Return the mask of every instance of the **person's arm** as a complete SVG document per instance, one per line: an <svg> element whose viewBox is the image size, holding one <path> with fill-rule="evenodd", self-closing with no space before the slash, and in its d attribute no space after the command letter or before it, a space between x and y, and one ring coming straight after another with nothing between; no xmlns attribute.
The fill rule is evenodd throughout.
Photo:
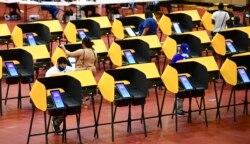
<svg viewBox="0 0 250 144"><path fill-rule="evenodd" d="M212 24L215 24L215 12L213 13L211 19L212 17Z"/></svg>
<svg viewBox="0 0 250 144"><path fill-rule="evenodd" d="M149 31L149 27L145 27L143 30L142 34L140 35L144 36L147 35L148 31Z"/></svg>
<svg viewBox="0 0 250 144"><path fill-rule="evenodd" d="M60 45L59 47L63 49L66 55L70 57L77 57L81 56L82 52L83 53L82 49L79 49L75 51L71 52L66 49L64 45Z"/></svg>
<svg viewBox="0 0 250 144"><path fill-rule="evenodd" d="M148 32L150 27L150 20L148 17L142 24L143 30L141 35L143 36L147 35Z"/></svg>

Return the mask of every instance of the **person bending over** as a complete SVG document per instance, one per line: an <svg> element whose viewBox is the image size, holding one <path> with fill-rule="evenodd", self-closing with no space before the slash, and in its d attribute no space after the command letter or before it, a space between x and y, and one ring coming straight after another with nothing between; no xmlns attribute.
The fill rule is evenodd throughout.
<svg viewBox="0 0 250 144"><path fill-rule="evenodd" d="M40 7L44 10L48 10L52 17L52 19L57 19L57 15L59 12L59 8L55 7L57 6L51 5L43 5ZM51 0L42 0L45 1L53 1Z"/></svg>
<svg viewBox="0 0 250 144"><path fill-rule="evenodd" d="M153 18L153 14L152 11L148 10L146 10L145 15L145 19L146 17L145 21L144 21L140 24L138 28L139 28L139 34L143 36L146 35L153 35L157 34L157 30L158 26L157 21Z"/></svg>

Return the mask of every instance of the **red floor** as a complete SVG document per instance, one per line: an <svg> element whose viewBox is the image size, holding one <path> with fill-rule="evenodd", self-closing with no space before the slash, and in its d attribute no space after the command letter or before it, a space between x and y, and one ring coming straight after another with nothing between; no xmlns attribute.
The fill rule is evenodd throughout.
<svg viewBox="0 0 250 144"><path fill-rule="evenodd" d="M150 144L154 143L161 144L172 144L176 143L180 144L184 143L211 144L234 144L239 143L244 144L248 144L250 140L250 115L243 115L243 105L237 106L237 112L236 123L233 119L233 108L232 106L228 112L226 108L221 108L221 120L215 118L216 110L217 109L207 110L208 120L208 127L205 126L204 118L204 114L199 115L199 112L192 113L192 123L187 123L187 116L182 117L178 117L178 125L179 131L175 133L175 121L169 116L162 117L163 128L157 127L158 118L146 119L147 131L148 137L144 137L143 125L138 121L132 122L132 133L127 133L127 127L126 123L115 124L115 143L119 144L128 143L133 143L137 144L141 143ZM22 109L17 109L17 100L8 100L7 104L3 106L3 116L0 116L0 144L26 143L31 116L31 106L28 98L22 99ZM99 131L99 138L94 138L94 128L81 129L81 134L83 143L88 144L108 144L112 143L111 136L111 125L103 125L98 127ZM157 110L155 93L153 87L148 91L150 92L145 105L145 117L157 116ZM90 105L87 109L82 107L81 121L80 123L81 127L93 125L93 121L92 107ZM43 132L43 114L36 110L32 132L34 133ZM212 82L206 92L205 100L207 108L214 108L216 105ZM104 100L100 118L100 123L110 122L110 104ZM170 114L172 110L174 98L174 95L168 92L165 100L165 104L163 114ZM67 144L73 144L78 143L78 139L76 131L71 131L67 133ZM127 115L127 107L119 108L117 110L116 120L125 120ZM41 144L45 143L45 139L43 135L31 137L30 142L32 144ZM61 143L61 136L49 134L49 144L56 144ZM229 97L230 87L228 84L225 88L225 93L223 94L222 105L227 105ZM75 127L75 117L70 115L67 119L67 127L71 128ZM133 107L132 112L132 118L136 118L140 117L140 107ZM11 86L9 96L17 96L17 86ZM244 98L243 92L237 92L237 103L241 103ZM22 85L22 95L28 95L28 85ZM11 30L13 29L14 25L22 22L9 21L8 24ZM97 108L100 101L100 97L98 94L95 98L95 108ZM104 70L99 70L95 79L98 81ZM158 89L160 102L162 101L163 91L164 90ZM216 83L219 94L222 83L219 81ZM196 110L197 106L195 100L193 98L192 108ZM6 89L6 85L3 80L3 94L5 97ZM188 110L188 101L185 100L184 110ZM3 5L0 5L0 14L3 13L4 9ZM204 9L197 8L202 16ZM185 7L185 9L194 9L194 7ZM5 22L2 17L0 22L6 23ZM1 49L6 49L6 46L1 46ZM40 73L39 77L43 76L44 72Z"/></svg>

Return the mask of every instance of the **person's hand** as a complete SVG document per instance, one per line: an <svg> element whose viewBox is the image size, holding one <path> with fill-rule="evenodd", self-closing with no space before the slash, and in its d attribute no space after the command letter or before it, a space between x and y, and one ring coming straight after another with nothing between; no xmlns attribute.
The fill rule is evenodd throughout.
<svg viewBox="0 0 250 144"><path fill-rule="evenodd" d="M66 50L64 46L62 45L58 45L58 47L65 51Z"/></svg>

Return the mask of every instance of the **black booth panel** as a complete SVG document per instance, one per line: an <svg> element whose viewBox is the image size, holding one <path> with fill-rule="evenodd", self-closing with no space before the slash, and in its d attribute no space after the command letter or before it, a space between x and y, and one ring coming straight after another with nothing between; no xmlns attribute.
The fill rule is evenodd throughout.
<svg viewBox="0 0 250 144"><path fill-rule="evenodd" d="M229 57L229 59L235 62L237 66L242 66L246 67L249 72L250 70L250 55L245 55L245 56L231 57Z"/></svg>
<svg viewBox="0 0 250 144"><path fill-rule="evenodd" d="M146 62L150 62L150 51L148 43L142 40L138 39L131 39L129 40L119 40L115 41L121 48L123 50L128 49L132 49L136 52L133 54L139 58L142 58L142 61Z"/></svg>
<svg viewBox="0 0 250 144"><path fill-rule="evenodd" d="M121 21L124 27L127 26L131 26L131 25L135 27L136 28L132 28L136 31L138 31L138 28L141 23L144 22L144 19L141 18L136 16L130 16L128 17L116 18Z"/></svg>
<svg viewBox="0 0 250 144"><path fill-rule="evenodd" d="M130 84L126 86L128 88L130 93L133 95L133 100L131 101L118 102L122 100L123 99L116 99L116 104L120 104L122 106L127 105L128 102L131 102L133 106L134 105L138 105L146 103L145 102L145 98L147 95L148 89L147 80L145 74L136 69L132 68L125 68L127 69L122 69L108 70L107 73L111 75L116 80L114 81L119 81L126 80L130 82Z"/></svg>
<svg viewBox="0 0 250 144"><path fill-rule="evenodd" d="M238 30L231 30L227 31L218 32L221 34L226 38L224 39L231 39L233 42L233 44L239 52L244 52L248 51L248 47L249 43L248 38L248 34L242 31Z"/></svg>
<svg viewBox="0 0 250 144"><path fill-rule="evenodd" d="M182 62L180 63L171 63L170 65L175 68L178 72L179 73L187 73L191 75L191 82L199 87L204 87L202 88L207 89L208 87L208 73L206 67L201 64L200 64L196 62Z"/></svg>
<svg viewBox="0 0 250 144"><path fill-rule="evenodd" d="M93 20L87 19L83 20L73 20L69 22L73 23L76 27L76 29L83 29L83 28L88 30L88 32L86 32L87 37L91 38L92 39L100 39L101 37L101 31L99 23Z"/></svg>
<svg viewBox="0 0 250 144"><path fill-rule="evenodd" d="M67 50L71 52L75 51L82 48L82 44L67 44L65 45L64 45Z"/></svg>
<svg viewBox="0 0 250 144"><path fill-rule="evenodd" d="M51 89L60 88L64 90L66 92L62 93L62 95L63 101L67 107L66 108L66 114L69 115L73 114L80 113L81 109L82 95L81 96L82 89L81 91L81 86L80 82L76 79L72 77L68 76L57 76L53 77L39 78L38 80L45 85L46 89ZM49 114L54 116L61 115L62 115L63 111L57 109L53 106L48 109L49 110ZM51 97L48 97L47 100L48 104L51 104Z"/></svg>
<svg viewBox="0 0 250 144"><path fill-rule="evenodd" d="M192 21L192 17L186 14L182 13L172 13L170 14L165 14L166 16L170 18L171 22L178 22L182 31L186 32L188 31L192 31L192 30L194 26L193 22Z"/></svg>
<svg viewBox="0 0 250 144"><path fill-rule="evenodd" d="M22 29L23 33L35 33L39 36L35 38L39 44L42 44L49 45L51 37L50 35L50 31L48 27L46 25L38 23L33 23L35 24L18 24L17 26Z"/></svg>
<svg viewBox="0 0 250 144"><path fill-rule="evenodd" d="M81 85L79 81L72 77L68 76L56 76L54 77L50 77L42 78L38 79L39 81L45 85L46 89L61 88L70 95L73 95L80 102L82 98L81 91Z"/></svg>
<svg viewBox="0 0 250 144"><path fill-rule="evenodd" d="M229 57L229 59L235 62L238 67L246 67L246 72L250 78L250 55L243 55L245 56L233 57ZM238 75L237 84L235 87L236 90L242 90L246 89L246 84L249 87L250 84L247 84L243 83L239 76Z"/></svg>
<svg viewBox="0 0 250 144"><path fill-rule="evenodd" d="M192 57L198 57L202 56L202 52L203 48L201 42L201 40L197 37L193 35L189 34L183 34L179 35L171 35L170 37L174 39L177 43L177 44L186 43L190 46L189 47L190 53Z"/></svg>
<svg viewBox="0 0 250 144"><path fill-rule="evenodd" d="M8 61L15 60L20 62L20 64L16 65L16 68L19 73L20 73L21 77L22 83L30 83L34 81L34 72L33 59L31 54L26 51L22 49L14 49L12 50L1 50L0 53L1 58L2 56L3 61ZM14 79L11 78L7 80L8 85L9 84L13 84L17 83L17 79L14 78ZM4 72L6 72L5 68L3 71Z"/></svg>

